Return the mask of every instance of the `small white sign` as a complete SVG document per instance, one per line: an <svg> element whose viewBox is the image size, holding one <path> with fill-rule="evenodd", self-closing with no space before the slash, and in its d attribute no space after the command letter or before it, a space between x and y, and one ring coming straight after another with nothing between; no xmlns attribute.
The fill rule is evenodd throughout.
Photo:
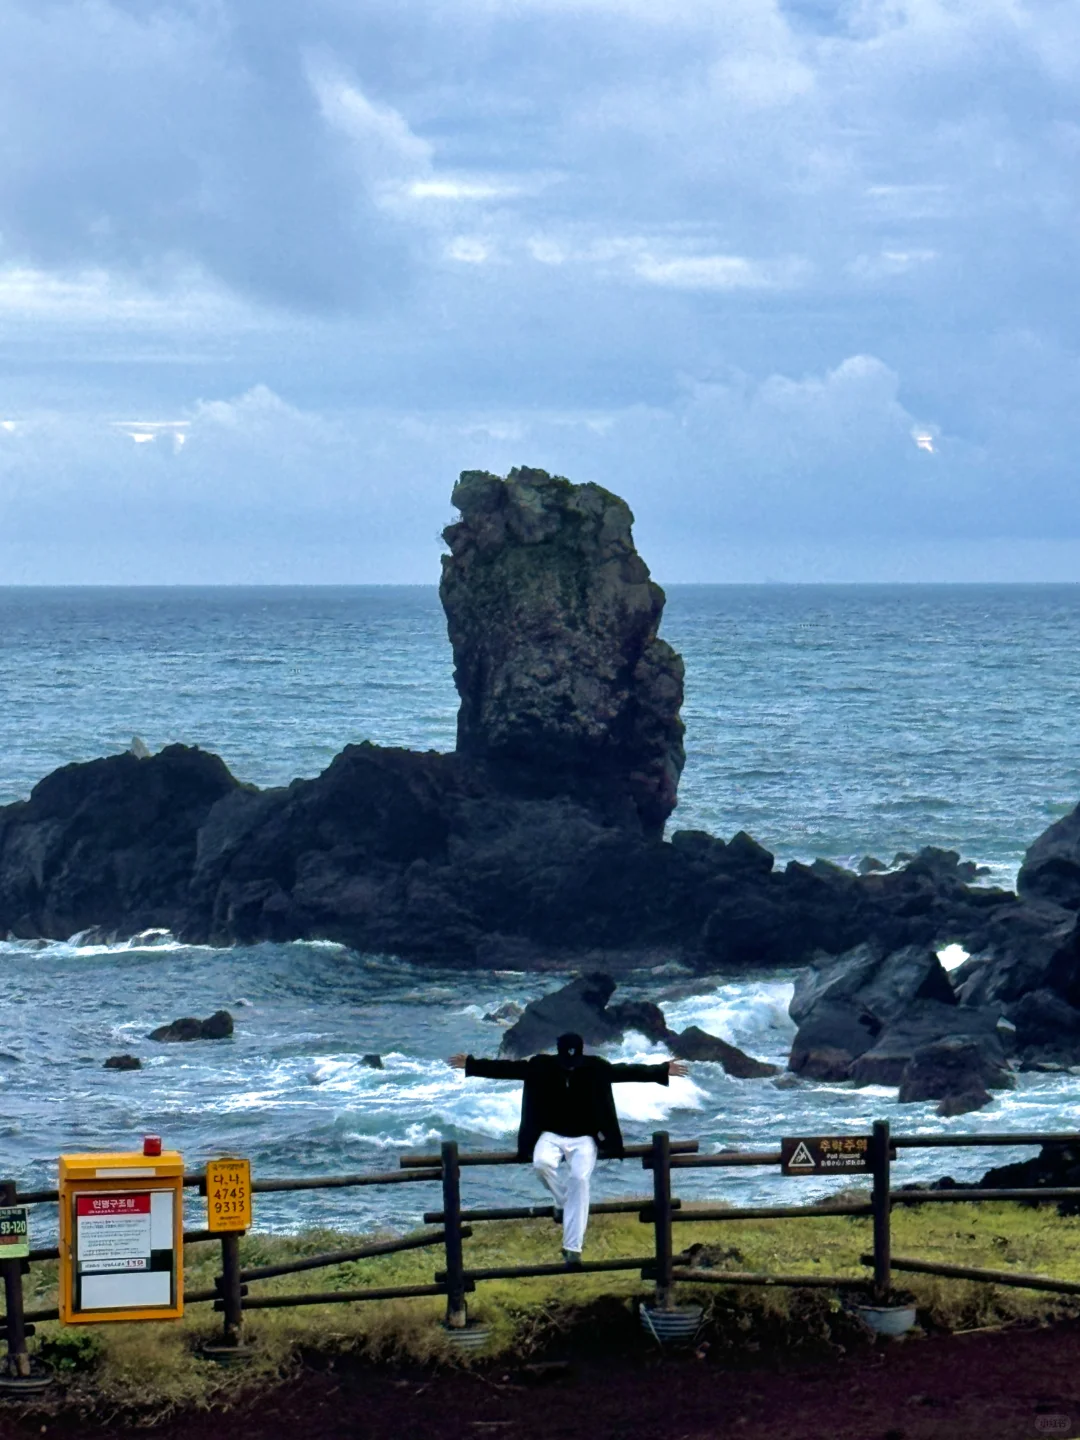
<svg viewBox="0 0 1080 1440"><path fill-rule="evenodd" d="M131 1194L90 1194L78 1196L76 1202L77 1234L77 1254L81 1272L147 1269L150 1260L152 1244L151 1194L147 1192Z"/></svg>

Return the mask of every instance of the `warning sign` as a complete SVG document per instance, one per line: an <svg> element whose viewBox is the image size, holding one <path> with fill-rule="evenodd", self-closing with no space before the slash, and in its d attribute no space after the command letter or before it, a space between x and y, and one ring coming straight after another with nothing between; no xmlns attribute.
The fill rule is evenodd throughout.
<svg viewBox="0 0 1080 1440"><path fill-rule="evenodd" d="M60 1279L59 1304L61 1322L71 1324L180 1318L183 1312L183 1258L182 1237L184 1168L182 1155L171 1151L154 1154L156 1146L145 1146L142 1152L89 1152L59 1156Z"/></svg>
<svg viewBox="0 0 1080 1440"><path fill-rule="evenodd" d="M22 1259L29 1257L29 1243L28 1210L26 1206L0 1207L0 1259Z"/></svg>
<svg viewBox="0 0 1080 1440"><path fill-rule="evenodd" d="M235 1232L247 1230L252 1224L250 1160L225 1158L208 1162L206 1172L208 1227L211 1232Z"/></svg>
<svg viewBox="0 0 1080 1440"><path fill-rule="evenodd" d="M819 1137L785 1138L781 1140L781 1168L784 1175L806 1175L851 1172L865 1172L871 1170L870 1136L829 1136Z"/></svg>
<svg viewBox="0 0 1080 1440"><path fill-rule="evenodd" d="M83 1194L76 1197L76 1241L80 1273L149 1269L152 1247L151 1194L145 1192L126 1194Z"/></svg>

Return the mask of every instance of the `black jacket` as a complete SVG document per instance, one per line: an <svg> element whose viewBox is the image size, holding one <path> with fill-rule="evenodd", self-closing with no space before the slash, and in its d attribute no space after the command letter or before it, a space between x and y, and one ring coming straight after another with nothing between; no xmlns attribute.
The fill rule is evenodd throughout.
<svg viewBox="0 0 1080 1440"><path fill-rule="evenodd" d="M583 1134L590 1134L597 1144L599 1155L610 1158L621 1158L625 1152L611 1088L613 1082L643 1082L668 1083L668 1062L655 1065L615 1065L598 1056L583 1056L573 1068L565 1069L554 1055L541 1054L522 1061L475 1059L471 1054L466 1058L466 1076L524 1081L520 1127L518 1135L518 1154L521 1159L531 1160L536 1141L544 1130L553 1128L544 1117L563 1111L568 1101L573 1105Z"/></svg>

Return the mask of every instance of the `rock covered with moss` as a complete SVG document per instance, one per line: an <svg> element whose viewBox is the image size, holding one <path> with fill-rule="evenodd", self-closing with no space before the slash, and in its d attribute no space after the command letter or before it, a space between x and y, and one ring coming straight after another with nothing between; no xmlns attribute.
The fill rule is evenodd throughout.
<svg viewBox="0 0 1080 1440"><path fill-rule="evenodd" d="M539 795L572 794L593 802L624 823L639 823L645 833L659 835L674 806L684 759L682 722L683 666L681 659L657 634L666 598L633 545L631 512L624 500L595 484L575 484L537 469L514 469L505 479L482 471L463 472L451 498L463 517L443 532L451 553L444 557L440 592L447 617L460 698L457 745L461 757L488 763L513 790Z"/></svg>

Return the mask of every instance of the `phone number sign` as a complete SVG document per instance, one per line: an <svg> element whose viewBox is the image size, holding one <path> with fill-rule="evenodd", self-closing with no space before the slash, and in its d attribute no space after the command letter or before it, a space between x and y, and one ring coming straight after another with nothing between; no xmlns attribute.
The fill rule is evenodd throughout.
<svg viewBox="0 0 1080 1440"><path fill-rule="evenodd" d="M28 1210L26 1206L0 1207L0 1259L23 1259L29 1257L29 1239Z"/></svg>
<svg viewBox="0 0 1080 1440"><path fill-rule="evenodd" d="M208 1227L211 1232L230 1232L247 1230L252 1224L251 1168L249 1160L225 1158L208 1162L206 1170L206 1186L208 1217Z"/></svg>
<svg viewBox="0 0 1080 1440"><path fill-rule="evenodd" d="M806 1175L871 1171L870 1136L849 1135L845 1136L805 1137L785 1138L781 1140L781 1170L784 1175Z"/></svg>

